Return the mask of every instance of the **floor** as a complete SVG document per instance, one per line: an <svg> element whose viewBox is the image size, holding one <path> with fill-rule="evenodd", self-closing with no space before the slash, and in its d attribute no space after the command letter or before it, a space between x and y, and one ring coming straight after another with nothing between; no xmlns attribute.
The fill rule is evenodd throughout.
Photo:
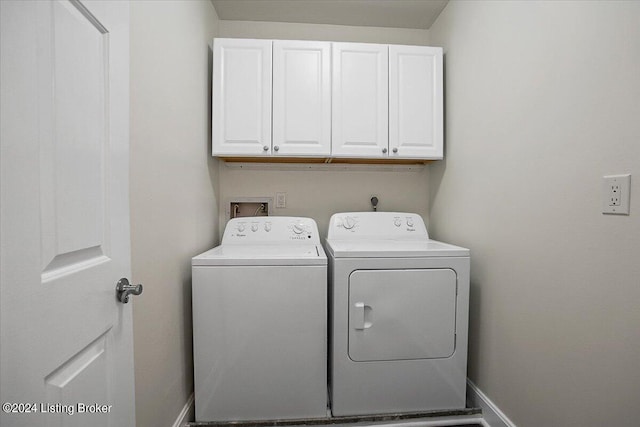
<svg viewBox="0 0 640 427"><path fill-rule="evenodd" d="M484 427L474 416L481 416L482 412L480 408L466 408L461 410L433 411L416 413L392 414L361 416L336 417L317 419L293 420L240 421L226 422L192 422L187 425L191 427L288 427L311 426L329 426L333 427L352 426L369 426L376 423L379 427L390 426L398 427L404 424L413 427L417 427L421 424L427 426L436 427L438 418L448 418L440 425L448 427ZM459 424L452 424L456 417L460 417ZM465 420L470 417L474 420Z"/></svg>

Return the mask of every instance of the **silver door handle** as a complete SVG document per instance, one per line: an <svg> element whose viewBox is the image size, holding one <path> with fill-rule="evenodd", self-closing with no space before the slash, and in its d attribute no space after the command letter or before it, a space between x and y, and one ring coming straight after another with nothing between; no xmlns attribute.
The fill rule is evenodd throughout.
<svg viewBox="0 0 640 427"><path fill-rule="evenodd" d="M130 284L127 278L122 278L117 282L116 289L116 296L118 300L124 304L129 303L129 295L139 295L143 292L143 288L142 284L134 285Z"/></svg>
<svg viewBox="0 0 640 427"><path fill-rule="evenodd" d="M370 328L372 325L372 317L371 315L372 307L368 305L363 302L356 302L352 309L352 315L351 319L353 328L357 330L362 330Z"/></svg>
<svg viewBox="0 0 640 427"><path fill-rule="evenodd" d="M361 330L365 329L364 325L366 320L364 319L365 313L365 304L362 302L355 302L353 309L353 328L357 330Z"/></svg>

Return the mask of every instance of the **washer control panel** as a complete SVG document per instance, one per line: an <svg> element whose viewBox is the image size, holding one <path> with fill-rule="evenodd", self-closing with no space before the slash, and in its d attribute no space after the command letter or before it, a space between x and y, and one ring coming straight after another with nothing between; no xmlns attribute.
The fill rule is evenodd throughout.
<svg viewBox="0 0 640 427"><path fill-rule="evenodd" d="M334 214L331 218L329 226L328 239L390 239L405 240L428 239L428 234L423 220L420 215L413 213L383 212L352 212Z"/></svg>
<svg viewBox="0 0 640 427"><path fill-rule="evenodd" d="M299 243L316 244L320 243L318 230L316 222L312 218L298 217L269 217L261 216L259 217L244 217L231 219L227 224L223 236L222 243L227 244L240 243L244 244L263 243L267 244L270 243L278 244L289 242L294 244Z"/></svg>

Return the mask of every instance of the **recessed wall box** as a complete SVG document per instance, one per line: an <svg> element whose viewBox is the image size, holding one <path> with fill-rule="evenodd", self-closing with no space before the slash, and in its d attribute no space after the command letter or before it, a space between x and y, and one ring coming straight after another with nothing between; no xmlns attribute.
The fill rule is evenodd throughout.
<svg viewBox="0 0 640 427"><path fill-rule="evenodd" d="M225 205L226 220L239 217L264 216L268 216L272 215L273 201L273 197L236 197L234 198L230 198Z"/></svg>

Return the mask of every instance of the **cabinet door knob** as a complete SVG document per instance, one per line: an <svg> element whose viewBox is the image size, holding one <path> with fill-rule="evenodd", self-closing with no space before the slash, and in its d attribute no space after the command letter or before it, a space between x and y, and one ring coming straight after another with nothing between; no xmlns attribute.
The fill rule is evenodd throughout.
<svg viewBox="0 0 640 427"><path fill-rule="evenodd" d="M397 153L398 152L398 148L396 147L394 147L392 151L394 152L392 153Z"/></svg>
<svg viewBox="0 0 640 427"><path fill-rule="evenodd" d="M277 151L279 151L279 146L275 145L277 146L274 146L274 150Z"/></svg>
<svg viewBox="0 0 640 427"><path fill-rule="evenodd" d="M383 148L382 151L382 153L387 153L388 149L387 151L387 148Z"/></svg>
<svg viewBox="0 0 640 427"><path fill-rule="evenodd" d="M264 146L263 147L263 151L268 151L269 149L270 148L266 145Z"/></svg>

